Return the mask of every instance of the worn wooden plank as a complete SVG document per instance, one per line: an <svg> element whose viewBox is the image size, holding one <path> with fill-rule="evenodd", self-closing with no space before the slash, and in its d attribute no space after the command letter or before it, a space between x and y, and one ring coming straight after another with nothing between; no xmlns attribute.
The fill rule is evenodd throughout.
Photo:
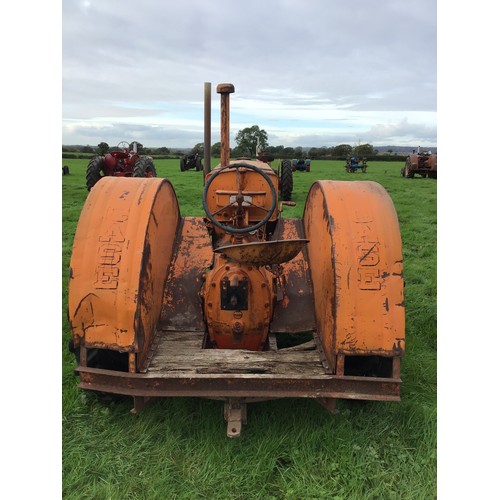
<svg viewBox="0 0 500 500"><path fill-rule="evenodd" d="M303 351L316 350L316 344L314 339L304 343L290 347L282 349L282 351L288 352L293 351Z"/></svg>
<svg viewBox="0 0 500 500"><path fill-rule="evenodd" d="M242 350L216 349L202 349L204 332L188 332L161 332L158 347L152 359L148 369L148 373L162 373L223 374L228 373L241 374L245 373L287 375L291 374L309 376L320 375L325 373L317 350L293 350L287 349L261 352ZM310 349L312 345L308 343L306 347Z"/></svg>
<svg viewBox="0 0 500 500"><path fill-rule="evenodd" d="M272 333L269 333L268 339L269 349L273 351L277 351L278 347L277 348L277 343L276 334L271 332Z"/></svg>
<svg viewBox="0 0 500 500"><path fill-rule="evenodd" d="M302 373L311 372L325 373L318 360L318 356L313 352L275 353L267 352L258 356L248 356L232 350L205 350L195 353L188 352L182 353L171 350L156 356L150 366L149 371L155 370L160 371L192 371L196 373L286 373L293 371ZM312 369L311 364L315 369Z"/></svg>

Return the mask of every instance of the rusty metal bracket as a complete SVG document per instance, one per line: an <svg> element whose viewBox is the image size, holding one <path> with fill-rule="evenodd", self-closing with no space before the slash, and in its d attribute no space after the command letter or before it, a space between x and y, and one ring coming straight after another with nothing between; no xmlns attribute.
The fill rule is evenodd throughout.
<svg viewBox="0 0 500 500"><path fill-rule="evenodd" d="M247 423L247 404L240 399L236 398L230 398L225 401L224 408L224 418L227 423L227 436L230 438L240 437L241 433L242 425Z"/></svg>
<svg viewBox="0 0 500 500"><path fill-rule="evenodd" d="M134 396L133 398L134 406L130 411L130 413L135 414L137 414L143 409L146 404L150 402L150 401L155 398L150 397Z"/></svg>
<svg viewBox="0 0 500 500"><path fill-rule="evenodd" d="M316 401L320 404L326 409L333 415L337 415L339 412L336 408L336 398L317 398Z"/></svg>

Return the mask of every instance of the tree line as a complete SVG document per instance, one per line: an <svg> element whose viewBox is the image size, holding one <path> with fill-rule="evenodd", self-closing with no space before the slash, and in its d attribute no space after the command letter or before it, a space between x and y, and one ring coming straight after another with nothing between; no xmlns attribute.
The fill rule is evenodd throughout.
<svg viewBox="0 0 500 500"><path fill-rule="evenodd" d="M231 158L244 157L254 158L259 155L264 155L272 158L326 160L337 159L344 159L351 156L363 157L370 159L376 157L380 159L399 160L405 156L391 155L392 151L388 151L389 154L379 155L379 151L369 144L360 144L353 146L345 143L330 147L318 147L304 148L300 146L296 147L286 147L282 145L274 146L269 145L267 132L256 125L239 130L235 138L236 147L231 148ZM185 155L186 151L166 147L148 148L137 141L138 153L144 155L174 157L181 157ZM62 147L63 153L79 153L104 155L111 149L108 143L102 142L95 147L89 145L78 147ZM216 142L211 147L211 156L217 158L221 156L221 142ZM188 154L199 154L202 158L204 155L204 143L197 143Z"/></svg>
<svg viewBox="0 0 500 500"><path fill-rule="evenodd" d="M63 154L78 153L104 155L112 150L114 147L105 142L102 142L97 145L97 147L88 145L82 146L62 146L62 150ZM166 147L148 148L141 143L137 142L137 152L142 155L164 155L181 156L185 154L183 151Z"/></svg>

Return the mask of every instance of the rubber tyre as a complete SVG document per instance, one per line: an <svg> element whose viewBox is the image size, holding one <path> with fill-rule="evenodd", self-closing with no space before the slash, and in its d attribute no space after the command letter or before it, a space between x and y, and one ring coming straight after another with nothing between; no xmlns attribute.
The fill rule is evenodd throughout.
<svg viewBox="0 0 500 500"><path fill-rule="evenodd" d="M281 163L281 185L280 196L283 201L291 201L293 189L293 179L292 166L290 160L283 160Z"/></svg>
<svg viewBox="0 0 500 500"><path fill-rule="evenodd" d="M408 164L405 168L405 177L409 178L413 178L415 174L413 173L415 172L411 172L408 166Z"/></svg>
<svg viewBox="0 0 500 500"><path fill-rule="evenodd" d="M185 171L186 169L186 160L183 158L181 158L180 161L180 168L181 172Z"/></svg>
<svg viewBox="0 0 500 500"><path fill-rule="evenodd" d="M104 156L97 156L92 158L87 167L86 178L86 185L89 192L95 184L104 176ZM103 175L100 175L102 171Z"/></svg>
<svg viewBox="0 0 500 500"><path fill-rule="evenodd" d="M199 157L196 161L196 171L199 171L203 169L201 160Z"/></svg>
<svg viewBox="0 0 500 500"><path fill-rule="evenodd" d="M156 169L151 158L145 157L141 157L136 160L133 171L132 177L157 177Z"/></svg>

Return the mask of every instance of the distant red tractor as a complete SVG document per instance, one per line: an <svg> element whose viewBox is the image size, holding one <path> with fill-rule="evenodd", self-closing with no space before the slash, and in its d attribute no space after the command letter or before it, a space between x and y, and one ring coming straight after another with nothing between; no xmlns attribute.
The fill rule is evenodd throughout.
<svg viewBox="0 0 500 500"><path fill-rule="evenodd" d="M112 147L109 152L102 156L96 156L91 159L88 165L86 175L86 186L89 191L103 176L132 177L156 177L157 173L151 157L147 156L142 156L137 153L137 142L128 143L122 140L116 147Z"/></svg>
<svg viewBox="0 0 500 500"><path fill-rule="evenodd" d="M401 177L413 178L416 173L423 177L427 177L437 179L437 154L432 154L430 151L425 153L414 153L409 155L406 159L405 165L401 170Z"/></svg>

